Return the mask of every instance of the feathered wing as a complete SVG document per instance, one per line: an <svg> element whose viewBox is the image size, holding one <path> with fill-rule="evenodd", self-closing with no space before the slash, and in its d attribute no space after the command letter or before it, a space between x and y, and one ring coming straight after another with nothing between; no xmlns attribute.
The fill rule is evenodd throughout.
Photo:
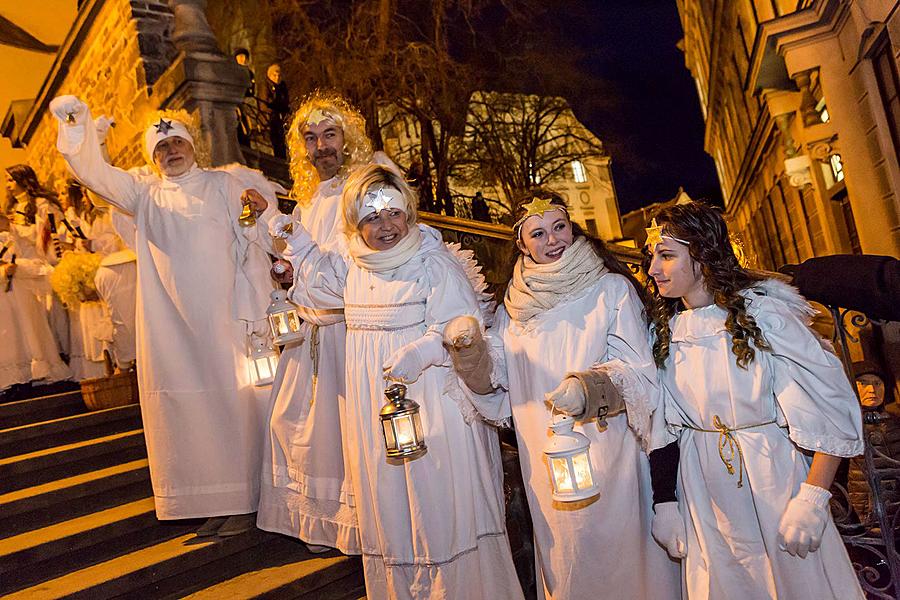
<svg viewBox="0 0 900 600"><path fill-rule="evenodd" d="M459 243L453 242L445 242L446 247L462 267L476 294L484 321L485 328L489 328L493 323L496 306L493 296L488 290L488 284L482 272L482 266L478 263L472 250L463 249Z"/></svg>

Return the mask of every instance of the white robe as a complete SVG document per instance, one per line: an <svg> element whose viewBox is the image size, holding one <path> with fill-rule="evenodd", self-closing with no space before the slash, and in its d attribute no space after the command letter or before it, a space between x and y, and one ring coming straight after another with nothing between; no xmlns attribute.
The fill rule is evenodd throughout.
<svg viewBox="0 0 900 600"><path fill-rule="evenodd" d="M136 320L138 375L142 413L157 515L161 520L247 513L257 510L265 406L258 402L249 376L248 333L253 327L262 330L271 282L267 270L266 247L271 245L263 225L242 229L237 223L243 186L229 173L192 168L180 177L158 179L135 176L107 164L102 157L93 127L61 125L57 144L75 174L85 185L134 218L138 276ZM269 198L270 210L274 210L274 198Z"/></svg>
<svg viewBox="0 0 900 600"><path fill-rule="evenodd" d="M653 599L680 599L679 567L652 538L650 528L653 515L649 461L635 432L629 426L629 420L643 420L645 429L656 392L656 371L648 344L641 303L630 283L623 276L608 273L577 297L564 302L522 324L512 321L504 307L499 308L489 338L495 363L493 380L502 386L494 395L477 396L468 392L474 402L511 402L522 473L533 523L537 558L539 596L561 600L580 598ZM544 401L545 394L555 389L568 373L586 371L593 368L607 373L625 398L629 413L610 417L602 430L595 419L575 425L589 439L592 468L600 489L599 496L582 502L554 502L544 447L548 443L550 411Z"/></svg>
<svg viewBox="0 0 900 600"><path fill-rule="evenodd" d="M115 363L120 367L127 367L136 359L136 324L135 320L137 277L136 261L125 255L131 251L123 250L104 259L97 271L94 282L100 296L106 304L110 321L109 344Z"/></svg>
<svg viewBox="0 0 900 600"><path fill-rule="evenodd" d="M426 368L417 381L408 387L408 397L418 401L427 450L424 456L408 461L387 460L378 411L385 403L382 365L394 351L432 331L441 331L448 320L459 315L480 314L475 294L459 262L448 252L436 230L419 224L423 237L421 248L406 264L384 273L370 272L334 253L321 254L304 231L292 261L298 274L293 295L298 302L321 308L344 308L347 327L346 348L348 421L346 431L359 522L367 596L370 600L439 598L455 600L521 598L522 594L513 563L505 528L501 462L496 429L481 419L465 420L458 404L446 391L447 383L457 381L446 364Z"/></svg>
<svg viewBox="0 0 900 600"><path fill-rule="evenodd" d="M300 307L306 338L303 343L288 344L282 351L272 391L269 428L263 463L257 527L301 539L308 543L334 547L346 554L360 554L359 532L351 482L348 455L344 450L342 429L345 416L345 328L343 310ZM342 180L335 178L321 183L308 205L296 207L294 213L322 249L341 253L345 245L341 213ZM314 370L318 376L313 383Z"/></svg>
<svg viewBox="0 0 900 600"><path fill-rule="evenodd" d="M71 371L60 358L56 342L50 327L44 305L40 301L35 288L42 288L47 275L45 263L34 258L17 259L17 268L8 291L6 291L7 280L0 280L0 369L0 391L16 384L32 382L47 383L70 379ZM6 234L0 234L0 242L6 242ZM16 249L14 245L9 252L14 254Z"/></svg>
<svg viewBox="0 0 900 600"><path fill-rule="evenodd" d="M796 313L799 297L785 302L776 292L766 296L747 291L748 313L753 316L773 351L757 351L748 369L738 368L724 324L727 311L714 305L681 312L672 318L670 354L660 374L666 393L666 419L672 431L677 432L680 450L679 508L686 522L687 556L683 562L684 584L689 598L706 599L850 600L864 597L834 522L829 517L819 550L799 559L777 548L778 524L787 506L807 477L810 462L800 449L847 457L863 453L860 409L838 358L826 349ZM726 427L752 427L731 433L743 451L742 465L736 449L733 462L734 474L730 476L720 455L720 444L729 445L717 432L709 433L688 428L713 429L716 415ZM742 466L743 486L737 486Z"/></svg>

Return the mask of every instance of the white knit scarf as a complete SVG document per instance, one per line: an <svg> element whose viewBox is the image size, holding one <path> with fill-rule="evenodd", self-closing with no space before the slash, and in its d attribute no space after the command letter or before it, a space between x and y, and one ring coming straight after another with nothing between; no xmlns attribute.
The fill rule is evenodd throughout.
<svg viewBox="0 0 900 600"><path fill-rule="evenodd" d="M366 245L358 231L350 236L349 249L350 255L358 266L369 271L378 272L385 272L396 268L408 262L418 251L422 242L422 235L417 224L410 225L409 233L390 249L381 251L373 249Z"/></svg>
<svg viewBox="0 0 900 600"><path fill-rule="evenodd" d="M507 289L504 304L512 320L523 323L568 299L577 297L601 278L608 270L588 239L581 236L575 239L572 245L565 250L559 260L551 263L537 263L528 256L520 256L515 266L511 282Z"/></svg>

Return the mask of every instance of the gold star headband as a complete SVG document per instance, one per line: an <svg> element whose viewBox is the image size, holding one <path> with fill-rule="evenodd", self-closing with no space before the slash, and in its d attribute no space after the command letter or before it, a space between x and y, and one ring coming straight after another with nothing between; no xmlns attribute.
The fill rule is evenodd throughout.
<svg viewBox="0 0 900 600"><path fill-rule="evenodd" d="M313 109L310 113L307 119L307 126L316 126L325 121L331 121L337 126L342 127L342 120L339 116L334 114L330 111L321 109Z"/></svg>
<svg viewBox="0 0 900 600"><path fill-rule="evenodd" d="M655 251L656 246L663 241L663 238L667 238L685 245L690 245L688 242L672 236L663 234L663 226L658 226L656 218L653 218L649 227L645 228L647 239L645 244L649 249L651 253Z"/></svg>
<svg viewBox="0 0 900 600"><path fill-rule="evenodd" d="M561 210L568 215L566 208L558 204L552 204L551 199L534 197L531 202L523 206L527 212L512 226L514 230L518 229L525 221L532 216L541 216L545 213L555 210Z"/></svg>

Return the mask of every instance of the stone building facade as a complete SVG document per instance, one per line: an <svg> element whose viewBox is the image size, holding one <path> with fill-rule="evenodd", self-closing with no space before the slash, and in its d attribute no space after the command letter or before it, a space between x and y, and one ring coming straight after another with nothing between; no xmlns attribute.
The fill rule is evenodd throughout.
<svg viewBox="0 0 900 600"><path fill-rule="evenodd" d="M9 137L14 146L26 148L27 162L33 166L42 180L48 181L66 177L64 161L55 149L57 124L47 108L54 97L64 94L76 94L90 106L95 117L105 113L117 121L107 141L112 163L125 169L144 164L142 153L143 124L148 114L161 108L184 109L193 115L201 132L196 148L215 166L243 159L237 143L235 109L242 100L248 81L246 73L220 51L205 15L207 0L88 0L80 5L77 16L38 94L28 111L8 112L4 121L4 136Z"/></svg>
<svg viewBox="0 0 900 600"><path fill-rule="evenodd" d="M900 2L880 0L676 0L684 31L682 43L686 65L694 78L706 124L705 149L715 160L728 214L741 232L748 252L762 268L773 269L815 256L843 253L862 253L900 256L900 79L896 73L900 46Z"/></svg>

